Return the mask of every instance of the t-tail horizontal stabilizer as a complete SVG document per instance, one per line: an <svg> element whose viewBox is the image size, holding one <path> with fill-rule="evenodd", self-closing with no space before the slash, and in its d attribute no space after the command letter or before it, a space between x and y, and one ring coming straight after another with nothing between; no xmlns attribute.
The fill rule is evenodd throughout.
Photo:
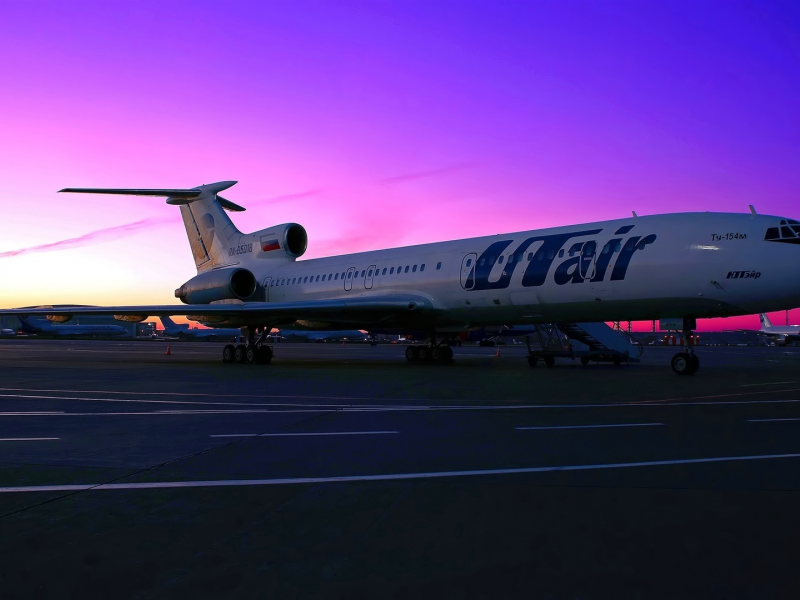
<svg viewBox="0 0 800 600"><path fill-rule="evenodd" d="M204 185L189 189L169 189L165 188L149 189L127 188L63 188L59 192L125 195L166 197L169 205L185 205L199 199L202 193L208 191L215 195L222 208L234 212L246 211L245 208L215 194L236 185L237 181L224 181L211 184Z"/></svg>

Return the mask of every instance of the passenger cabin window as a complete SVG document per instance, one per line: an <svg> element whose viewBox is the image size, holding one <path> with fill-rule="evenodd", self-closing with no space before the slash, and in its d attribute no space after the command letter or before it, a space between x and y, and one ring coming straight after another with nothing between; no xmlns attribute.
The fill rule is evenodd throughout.
<svg viewBox="0 0 800 600"><path fill-rule="evenodd" d="M439 262L438 261L436 269L439 270L441 269L442 264L443 263Z"/></svg>
<svg viewBox="0 0 800 600"><path fill-rule="evenodd" d="M367 277L372 277L373 273L372 269L369 269Z"/></svg>
<svg viewBox="0 0 800 600"><path fill-rule="evenodd" d="M562 249L560 249L558 254L559 258L563 258L564 254L564 250Z"/></svg>
<svg viewBox="0 0 800 600"><path fill-rule="evenodd" d="M531 251L529 254L528 252L527 261L530 262L532 260L533 254Z"/></svg>
<svg viewBox="0 0 800 600"><path fill-rule="evenodd" d="M391 267L389 272L390 276L392 274L394 274L395 268L393 267Z"/></svg>
<svg viewBox="0 0 800 600"><path fill-rule="evenodd" d="M555 255L553 250L550 250L548 253L548 260L552 260L553 259Z"/></svg>
<svg viewBox="0 0 800 600"><path fill-rule="evenodd" d="M339 278L339 274L337 274L339 273L335 274L334 280L338 280Z"/></svg>
<svg viewBox="0 0 800 600"><path fill-rule="evenodd" d="M361 273L361 277L364 277L365 275L365 270L362 270Z"/></svg>
<svg viewBox="0 0 800 600"><path fill-rule="evenodd" d="M478 262L478 266L484 266L486 258L480 258Z"/></svg>
<svg viewBox="0 0 800 600"><path fill-rule="evenodd" d="M420 272L423 272L425 269L425 264L423 263L420 267Z"/></svg>
<svg viewBox="0 0 800 600"><path fill-rule="evenodd" d="M347 278L348 280L352 278L351 277L352 273L348 272L347 274Z"/></svg>
<svg viewBox="0 0 800 600"><path fill-rule="evenodd" d="M387 269L385 268L383 268L382 273L382 275L386 275L387 273Z"/></svg>
<svg viewBox="0 0 800 600"><path fill-rule="evenodd" d="M498 263L503 265L504 259L503 255L500 255L498 259Z"/></svg>
<svg viewBox="0 0 800 600"><path fill-rule="evenodd" d="M466 267L468 268L472 266L472 259L468 259L466 263ZM439 263L439 267L441 264L442 263Z"/></svg>
<svg viewBox="0 0 800 600"><path fill-rule="evenodd" d="M417 270L417 265L414 265L412 269L412 272L416 272Z"/></svg>
<svg viewBox="0 0 800 600"><path fill-rule="evenodd" d="M404 272L404 273L408 273L409 271L409 266L406 266Z"/></svg>

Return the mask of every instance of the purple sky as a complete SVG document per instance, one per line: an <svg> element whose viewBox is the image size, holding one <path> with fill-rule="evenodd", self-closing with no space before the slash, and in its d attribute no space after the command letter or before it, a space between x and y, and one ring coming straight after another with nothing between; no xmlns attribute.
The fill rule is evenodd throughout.
<svg viewBox="0 0 800 600"><path fill-rule="evenodd" d="M31 2L0 0L2 225L0 229L0 303L3 307L39 303L167 303L174 289L195 273L178 212L160 199L56 195L64 186L183 187L231 178L241 182L225 195L249 210L233 217L243 232L290 220L302 223L311 234L308 257L627 216L690 210L745 211L750 203L761 213L800 217L800 6L793 2L430 2ZM736 319L736 326L758 326L757 318ZM731 319L710 326L732 327Z"/></svg>

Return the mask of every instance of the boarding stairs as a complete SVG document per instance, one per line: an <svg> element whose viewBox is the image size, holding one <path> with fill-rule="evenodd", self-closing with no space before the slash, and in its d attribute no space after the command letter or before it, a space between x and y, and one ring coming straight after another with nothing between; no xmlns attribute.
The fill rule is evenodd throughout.
<svg viewBox="0 0 800 600"><path fill-rule="evenodd" d="M541 358L547 367L554 366L556 357L578 359L585 365L592 361L597 362L611 362L616 365L626 362L638 362L643 350L641 344L623 330L616 330L601 322L563 323L537 325L536 329L539 345L539 350L532 350L528 339L529 362L533 367Z"/></svg>

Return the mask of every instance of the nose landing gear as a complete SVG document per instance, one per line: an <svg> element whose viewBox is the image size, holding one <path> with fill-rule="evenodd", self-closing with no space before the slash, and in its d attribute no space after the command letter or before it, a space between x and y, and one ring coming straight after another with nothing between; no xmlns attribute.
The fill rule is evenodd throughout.
<svg viewBox="0 0 800 600"><path fill-rule="evenodd" d="M694 375L699 368L700 363L698 358L695 354L692 346L693 336L693 331L696 327L696 319L692 318L683 318L683 326L682 335L686 351L675 354L672 358L671 363L672 370L679 375Z"/></svg>

